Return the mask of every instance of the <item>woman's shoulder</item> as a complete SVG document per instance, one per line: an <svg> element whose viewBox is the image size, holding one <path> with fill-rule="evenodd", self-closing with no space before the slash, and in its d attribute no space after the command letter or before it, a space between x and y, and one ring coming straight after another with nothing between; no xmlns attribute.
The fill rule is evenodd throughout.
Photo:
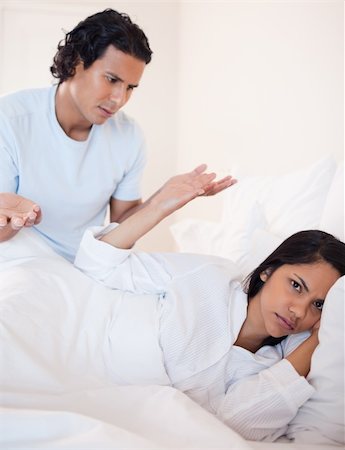
<svg viewBox="0 0 345 450"><path fill-rule="evenodd" d="M218 273L223 275L229 280L241 280L241 274L238 265L231 260L216 256L203 254L187 253L181 253L177 252L173 253L156 254L158 258L162 259L166 268L167 268L169 272L174 273L174 277L182 277L200 272L210 273Z"/></svg>

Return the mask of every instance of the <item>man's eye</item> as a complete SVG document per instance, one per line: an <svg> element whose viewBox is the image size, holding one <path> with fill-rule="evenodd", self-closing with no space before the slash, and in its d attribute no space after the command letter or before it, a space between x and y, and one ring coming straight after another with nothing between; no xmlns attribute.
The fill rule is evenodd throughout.
<svg viewBox="0 0 345 450"><path fill-rule="evenodd" d="M314 305L317 309L321 311L323 308L324 301L318 300L320 301L316 301L315 300Z"/></svg>
<svg viewBox="0 0 345 450"><path fill-rule="evenodd" d="M117 79L110 76L106 76L107 81L108 81L113 84L114 83L118 81Z"/></svg>
<svg viewBox="0 0 345 450"><path fill-rule="evenodd" d="M299 292L301 291L301 285L297 282L295 280L291 280L291 284L293 288Z"/></svg>

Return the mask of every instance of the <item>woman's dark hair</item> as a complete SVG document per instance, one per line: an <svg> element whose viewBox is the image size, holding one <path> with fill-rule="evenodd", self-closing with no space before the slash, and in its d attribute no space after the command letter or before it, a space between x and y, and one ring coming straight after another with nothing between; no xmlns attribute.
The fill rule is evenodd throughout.
<svg viewBox="0 0 345 450"><path fill-rule="evenodd" d="M85 70L92 65L94 61L102 57L109 45L112 45L121 51L143 61L147 64L151 61L152 52L147 38L143 31L135 24L131 20L127 14L121 13L111 9L107 9L103 11L90 16L81 22L71 31L66 34L65 39L61 40L58 45L58 50L53 60L53 65L49 68L52 74L61 83L69 78L74 76L76 66L81 60L84 64Z"/></svg>
<svg viewBox="0 0 345 450"><path fill-rule="evenodd" d="M345 243L344 243L330 234L319 230L309 230L296 233L289 237L270 254L244 281L245 290L248 296L248 301L256 295L261 289L264 283L260 278L260 274L265 271L270 274L284 264L312 264L320 261L324 261L328 263L339 272L340 276L345 275ZM275 345L283 340L286 337L278 338L270 337L263 343L266 345Z"/></svg>

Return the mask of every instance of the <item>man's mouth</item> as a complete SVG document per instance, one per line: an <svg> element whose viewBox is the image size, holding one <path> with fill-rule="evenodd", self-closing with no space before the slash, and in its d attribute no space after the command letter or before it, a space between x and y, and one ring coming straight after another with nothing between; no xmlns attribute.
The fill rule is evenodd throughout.
<svg viewBox="0 0 345 450"><path fill-rule="evenodd" d="M99 108L103 114L104 116L109 117L110 117L115 114L116 111L110 110L101 106L99 106Z"/></svg>

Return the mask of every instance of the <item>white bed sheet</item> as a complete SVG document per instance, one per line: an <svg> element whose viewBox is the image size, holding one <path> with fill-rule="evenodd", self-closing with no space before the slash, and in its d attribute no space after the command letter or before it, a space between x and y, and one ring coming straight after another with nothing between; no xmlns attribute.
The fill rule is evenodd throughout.
<svg viewBox="0 0 345 450"><path fill-rule="evenodd" d="M104 449L149 449L154 450L177 449L223 449L254 450L258 449L279 450L334 450L339 447L328 445L321 446L280 442L273 443L244 441L241 437L183 394L171 387L151 386L115 386L113 387L76 391L57 394L48 394L12 392L6 394L6 402L10 402L15 406L1 409L0 449L20 449L24 450L37 449L99 450Z"/></svg>
<svg viewBox="0 0 345 450"><path fill-rule="evenodd" d="M278 450L334 450L339 447L328 445L321 446L280 442L273 443L244 441L240 436L193 402L185 395L171 387L151 386L118 386L109 388L61 393L59 396L46 394L13 392L7 394L7 403L10 397L13 408L2 408L0 424L0 449L18 449L24 450L37 449L51 450L56 449L81 450L120 449L147 449L154 450L177 449L222 449L255 450L259 449Z"/></svg>
<svg viewBox="0 0 345 450"><path fill-rule="evenodd" d="M283 440L275 442L270 443L260 442L250 442L252 450L339 450L339 446L328 444L295 444L294 442L290 442Z"/></svg>
<svg viewBox="0 0 345 450"><path fill-rule="evenodd" d="M141 386L133 378L131 386L119 386L125 364L116 365L102 357L101 347L104 343L94 325L102 311L116 319L123 303L113 291L108 290L79 272L68 263L43 246L32 234L23 232L22 236L0 246L0 419L0 448L4 450L17 449L27 450L38 449L98 450L103 449L237 449L241 450L263 448L273 450L311 449L315 450L315 446L300 445L296 448L293 443L256 443L247 441L176 389L162 385L166 382L160 368L151 363L157 359L159 348L147 353L155 337L147 331L155 326L149 313L145 318L148 327L143 329L139 338L133 333L128 335L129 344L139 348L137 360L131 362L151 380L153 370L157 384ZM138 330L138 317L143 318L140 312L137 316L133 313L133 329ZM331 446L322 446L322 450L335 449Z"/></svg>
<svg viewBox="0 0 345 450"><path fill-rule="evenodd" d="M155 334L156 327L154 305L150 296L138 298L133 294L127 302L124 293L109 290L81 273L68 262L43 247L33 234L24 233L12 242L0 245L0 402L1 406L0 431L0 448L5 450L14 449L106 449L225 448L236 448L245 450L250 448L241 437L179 391L165 384L169 383L160 356L160 351ZM121 343L112 332L122 327ZM156 385L137 385L139 379L145 384L145 377ZM137 351L135 360L126 360L127 355ZM128 382L129 376L131 385L121 386L122 378ZM131 351L120 351L131 346Z"/></svg>
<svg viewBox="0 0 345 450"><path fill-rule="evenodd" d="M110 387L61 393L58 395L48 394L12 392L6 394L6 404L11 403L14 407L2 410L0 443L3 449L21 448L27 450L33 448L58 449L132 449L136 448L149 449L190 448L226 448L250 449L249 445L238 435L174 388L157 386L116 386Z"/></svg>

